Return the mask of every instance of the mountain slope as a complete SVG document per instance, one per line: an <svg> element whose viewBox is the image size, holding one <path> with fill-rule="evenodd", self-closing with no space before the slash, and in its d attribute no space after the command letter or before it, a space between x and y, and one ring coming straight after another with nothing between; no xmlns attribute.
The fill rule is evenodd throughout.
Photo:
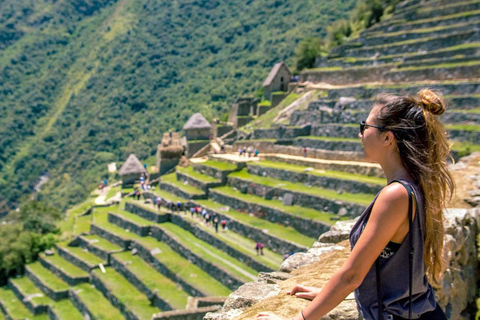
<svg viewBox="0 0 480 320"><path fill-rule="evenodd" d="M285 0L227 1L188 0L184 1L110 0L60 0L26 1L2 0L0 4L0 132L0 186L4 192L0 212L13 208L21 195L31 192L40 176L47 175L51 178L42 188L42 193L61 206L78 201L99 180L107 162L123 160L131 151L144 158L153 153L162 133L169 128L179 130L191 114L201 111L208 119L227 110L236 95L253 94L276 61L285 60L291 64L297 43L305 36L321 36L329 22L347 15L355 1L289 1Z"/></svg>

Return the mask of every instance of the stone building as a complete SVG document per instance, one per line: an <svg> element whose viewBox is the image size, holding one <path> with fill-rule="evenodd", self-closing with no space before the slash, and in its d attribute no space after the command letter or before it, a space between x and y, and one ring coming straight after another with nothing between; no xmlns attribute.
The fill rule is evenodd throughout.
<svg viewBox="0 0 480 320"><path fill-rule="evenodd" d="M162 140L157 149L157 166L159 170L159 174L161 175L169 171L175 167L179 162L184 152L184 147L182 144L181 138L178 132L171 132L171 131L163 134Z"/></svg>
<svg viewBox="0 0 480 320"><path fill-rule="evenodd" d="M192 115L183 128L187 140L208 140L211 134L211 130L212 126L203 116L203 115L199 113L194 113L196 114Z"/></svg>
<svg viewBox="0 0 480 320"><path fill-rule="evenodd" d="M140 179L141 174L147 174L146 170L139 160L134 154L130 154L126 161L125 161L120 169L119 174L122 178L122 185L131 185L135 183L135 181Z"/></svg>
<svg viewBox="0 0 480 320"><path fill-rule="evenodd" d="M264 91L264 98L271 101L271 93L280 91L287 92L288 88L292 74L289 69L287 65L282 61L282 62L275 64L271 70L269 74L263 83Z"/></svg>

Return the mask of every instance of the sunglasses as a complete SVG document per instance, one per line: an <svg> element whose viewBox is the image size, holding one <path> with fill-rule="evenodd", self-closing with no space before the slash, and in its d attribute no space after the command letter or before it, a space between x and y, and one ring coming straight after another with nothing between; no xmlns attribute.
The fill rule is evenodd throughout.
<svg viewBox="0 0 480 320"><path fill-rule="evenodd" d="M372 125L370 124L366 124L365 121L362 121L359 123L360 127L360 134L363 135L365 130L365 128L370 127L376 128L380 130L384 130L385 127L381 126Z"/></svg>

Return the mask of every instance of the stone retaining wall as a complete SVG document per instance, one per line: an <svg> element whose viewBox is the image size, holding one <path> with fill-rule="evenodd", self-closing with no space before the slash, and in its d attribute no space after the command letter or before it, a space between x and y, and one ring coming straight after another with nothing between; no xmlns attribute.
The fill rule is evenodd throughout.
<svg viewBox="0 0 480 320"><path fill-rule="evenodd" d="M66 298L68 298L68 289L61 291L56 291L52 289L39 278L35 273L31 271L28 265L26 265L25 268L25 276L26 276L43 292L52 299L56 301Z"/></svg>
<svg viewBox="0 0 480 320"><path fill-rule="evenodd" d="M129 239L125 239L100 227L92 223L91 228L91 232L117 245L122 247L126 250L128 250L131 246L131 240Z"/></svg>
<svg viewBox="0 0 480 320"><path fill-rule="evenodd" d="M222 307L219 305L213 306L191 309L187 310L179 310L164 312L157 314L153 315L152 319L155 320L202 320L205 315L209 312L213 312L217 311Z"/></svg>
<svg viewBox="0 0 480 320"><path fill-rule="evenodd" d="M252 268L260 272L264 271L273 271L273 269L254 259L252 257L241 252L222 241L216 238L187 220L178 215L172 215L172 223L177 225L195 235L195 237L201 240L206 242L216 248L227 253L230 256Z"/></svg>
<svg viewBox="0 0 480 320"><path fill-rule="evenodd" d="M66 260L71 263L77 266L87 272L89 272L94 269L100 267L97 265L92 265L84 261L70 252L61 247L57 245L56 248L59 255Z"/></svg>
<svg viewBox="0 0 480 320"><path fill-rule="evenodd" d="M49 307L47 310L47 314L50 320L62 320L58 315L53 309L54 308ZM67 293L68 295L68 290Z"/></svg>
<svg viewBox="0 0 480 320"><path fill-rule="evenodd" d="M336 141L316 139L303 138L301 137L293 140L293 146L312 148L310 149L319 149L335 151L336 150L340 150L350 152L363 152L363 147L360 140L356 141Z"/></svg>
<svg viewBox="0 0 480 320"><path fill-rule="evenodd" d="M191 194L183 190L172 184L165 182L161 182L159 186L161 187L159 188L175 195L185 199L206 199L207 197L206 193L200 194Z"/></svg>
<svg viewBox="0 0 480 320"><path fill-rule="evenodd" d="M255 129L251 138L254 139L291 139L300 136L306 136L310 135L311 126L307 125L302 127L290 127L280 126L276 128L264 129Z"/></svg>
<svg viewBox="0 0 480 320"><path fill-rule="evenodd" d="M287 194L292 194L294 198L293 202L296 205L321 211L336 214L341 210L344 209L348 212L348 216L353 217L359 216L364 211L366 207L360 204L350 203L334 199L330 199L315 195L305 193L288 189L284 189L280 187L273 187L254 182L249 180L245 180L240 178L229 178L229 185L245 193L272 199L282 198Z"/></svg>
<svg viewBox="0 0 480 320"><path fill-rule="evenodd" d="M201 173L215 178L219 180L224 184L226 183L227 178L226 178L228 174L238 170L231 170L223 171L217 168L201 164L202 163L192 163L193 169Z"/></svg>
<svg viewBox="0 0 480 320"><path fill-rule="evenodd" d="M39 305L34 303L29 299L25 299L27 298L21 290L16 284L12 282L10 278L8 280L8 285L9 287L15 295L29 310L33 315L37 315L48 312L47 311L48 305Z"/></svg>
<svg viewBox="0 0 480 320"><path fill-rule="evenodd" d="M267 233L262 230L243 223L235 219L228 215L224 214L218 210L213 210L209 208L205 208L210 215L214 213L218 216L220 220L225 220L227 223L228 229L234 232L246 237L250 239L254 239L259 242L265 243L268 248L274 252L281 254L292 252L302 252L307 250L307 248L287 240L282 239L275 236ZM193 205L201 207L201 204L196 203ZM230 209L228 206L224 208Z"/></svg>
<svg viewBox="0 0 480 320"><path fill-rule="evenodd" d="M153 305L163 310L174 310L174 308L166 301L158 296L157 292L154 292L147 287L135 274L128 270L123 263L116 259L113 254L111 257L111 265L115 270L121 274L134 286L148 297L153 297L149 300L151 300Z"/></svg>
<svg viewBox="0 0 480 320"><path fill-rule="evenodd" d="M130 202L126 202L125 205L125 210L129 212L133 213L147 220L157 223L162 223L170 221L170 215L168 214L162 214L152 211ZM153 199L157 197L155 194L150 193L148 197L148 198ZM147 194L144 194L145 198L147 198ZM149 196L152 195L151 197Z"/></svg>
<svg viewBox="0 0 480 320"><path fill-rule="evenodd" d="M211 200L221 203L238 210L246 211L250 213L254 213L256 216L276 223L280 223L284 225L290 226L310 237L318 237L318 235L328 230L330 226L325 223L292 215L276 209L254 203L248 203L230 196L218 192L212 189L211 196Z"/></svg>
<svg viewBox="0 0 480 320"><path fill-rule="evenodd" d="M88 282L90 278L88 277L90 276L80 277L72 277L66 273L61 269L57 268L54 264L52 264L47 260L46 260L39 256L39 260L42 265L43 266L61 279L65 282L69 284L70 286L74 286L81 283Z"/></svg>
<svg viewBox="0 0 480 320"><path fill-rule="evenodd" d="M202 291L202 288L196 288L186 282L186 281L179 277L173 272L169 269L157 259L155 257L150 250L147 249L137 242L133 241L131 246L136 249L140 257L148 263L160 273L175 282L180 285L182 290L186 292L191 296L207 296L208 294Z"/></svg>
<svg viewBox="0 0 480 320"><path fill-rule="evenodd" d="M94 245L94 241L93 243L91 242L87 239L82 236L80 236L76 239L79 239L79 244L82 248L86 248L90 252L106 261L109 265L110 263L110 258L112 253L119 252L123 251L123 249L120 250L108 251Z"/></svg>
<svg viewBox="0 0 480 320"><path fill-rule="evenodd" d="M125 304L120 301L101 280L99 277L94 274L91 274L91 282L96 288L98 290L107 298L114 307L118 309L127 320L140 320L142 319L132 311L127 308Z"/></svg>
<svg viewBox="0 0 480 320"><path fill-rule="evenodd" d="M74 289L70 289L69 291L69 295L70 299L75 307L77 308L84 317L85 319L96 320L100 320L102 319L97 319L88 308L77 294L75 290Z"/></svg>
<svg viewBox="0 0 480 320"><path fill-rule="evenodd" d="M302 166L311 167L316 169L327 170L340 171L349 173L358 174L369 176L380 177L384 177L384 174L380 166L376 165L371 165L367 164L363 165L354 163L331 163L315 162L307 161L310 156L304 160L303 158L287 158L281 157L274 155L264 155L263 158L270 161L278 162Z"/></svg>
<svg viewBox="0 0 480 320"><path fill-rule="evenodd" d="M278 145L272 142L257 144L254 139L253 141L245 140L247 141L236 141L235 144L237 148L244 145L247 146L253 146L260 152L260 156L263 156L263 154L267 154L276 153L282 154L299 156L303 156L303 147L294 146ZM342 151L333 151L329 150L315 149L307 148L307 154L309 158L313 158L329 160L361 161L363 158L363 153L356 152Z"/></svg>
<svg viewBox="0 0 480 320"><path fill-rule="evenodd" d="M379 79L383 79L383 75L394 67L394 65L382 65L380 66L367 66L360 68L352 68L340 70L313 70L301 71L300 76L301 82L305 82L320 83L318 82L328 83L334 85L346 85L350 84L374 82L379 81Z"/></svg>
<svg viewBox="0 0 480 320"><path fill-rule="evenodd" d="M312 126L312 136L331 137L339 137L354 138L358 137L359 131L359 126L344 126L333 124L324 124L322 125Z"/></svg>
<svg viewBox="0 0 480 320"><path fill-rule="evenodd" d="M177 180L180 181L185 182L185 180L188 184L204 191L208 198L208 192L210 188L221 186L223 184L219 181L220 182L204 182L195 178L190 176L187 174L177 171L176 174Z"/></svg>
<svg viewBox="0 0 480 320"><path fill-rule="evenodd" d="M151 226L144 226L136 224L136 223L125 218L112 212L108 212L108 222L109 222L118 226L124 229L127 229L136 234L143 237L148 236L150 232Z"/></svg>
<svg viewBox="0 0 480 320"><path fill-rule="evenodd" d="M333 226L332 230L322 235L319 239L307 253L298 253L291 256L283 262L279 272L275 272L268 274L260 274L256 282L248 283L231 294L222 308L219 312L208 313L203 320L224 320L228 319L239 320L254 320L257 312L262 309L267 310L274 308L276 313L283 317L288 319L307 304L304 299L285 298L284 291L289 289L297 283L309 286L322 287L341 266L348 257L350 251L347 239L354 221L342 221ZM480 217L480 209L448 209L445 214L445 246L443 254L445 263L444 268L444 276L439 286L435 288L436 297L439 304L445 311L449 320L474 319L479 265L477 240ZM356 320L360 318L355 301L349 297L322 319ZM320 278L318 268L322 268Z"/></svg>
<svg viewBox="0 0 480 320"><path fill-rule="evenodd" d="M230 289L234 290L245 282L236 276L232 274L228 271L205 260L181 244L181 241L174 236L167 233L163 230L157 226L152 226L151 231L153 237L162 242L170 246L173 250L181 255L192 263L199 267L206 272Z"/></svg>
<svg viewBox="0 0 480 320"><path fill-rule="evenodd" d="M346 180L334 178L327 176L312 175L307 172L297 172L293 171L262 166L252 163L248 165L248 172L260 176L266 176L277 179L300 183L302 183L308 186L313 186L340 191L340 190L352 193L369 193L376 194L382 189L382 185L375 185L357 181L355 180Z"/></svg>
<svg viewBox="0 0 480 320"><path fill-rule="evenodd" d="M438 67L424 68L417 70L412 70L396 69L385 73L382 80L379 78L378 80L392 83L401 82L417 81L440 80L450 80L455 79L455 80L476 78L480 72L480 65L475 65L463 66L459 65L454 67L442 68ZM477 39L480 39L480 31L477 34Z"/></svg>

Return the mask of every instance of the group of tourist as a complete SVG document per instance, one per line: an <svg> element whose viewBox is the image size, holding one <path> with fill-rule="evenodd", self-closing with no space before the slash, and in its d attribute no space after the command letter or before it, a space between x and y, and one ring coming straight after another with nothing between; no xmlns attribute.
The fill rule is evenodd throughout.
<svg viewBox="0 0 480 320"><path fill-rule="evenodd" d="M243 148L241 147L238 148L238 152L240 157L249 155L248 156L249 159L252 155L256 157L258 156L259 152L258 150L250 146L248 148L244 146Z"/></svg>

